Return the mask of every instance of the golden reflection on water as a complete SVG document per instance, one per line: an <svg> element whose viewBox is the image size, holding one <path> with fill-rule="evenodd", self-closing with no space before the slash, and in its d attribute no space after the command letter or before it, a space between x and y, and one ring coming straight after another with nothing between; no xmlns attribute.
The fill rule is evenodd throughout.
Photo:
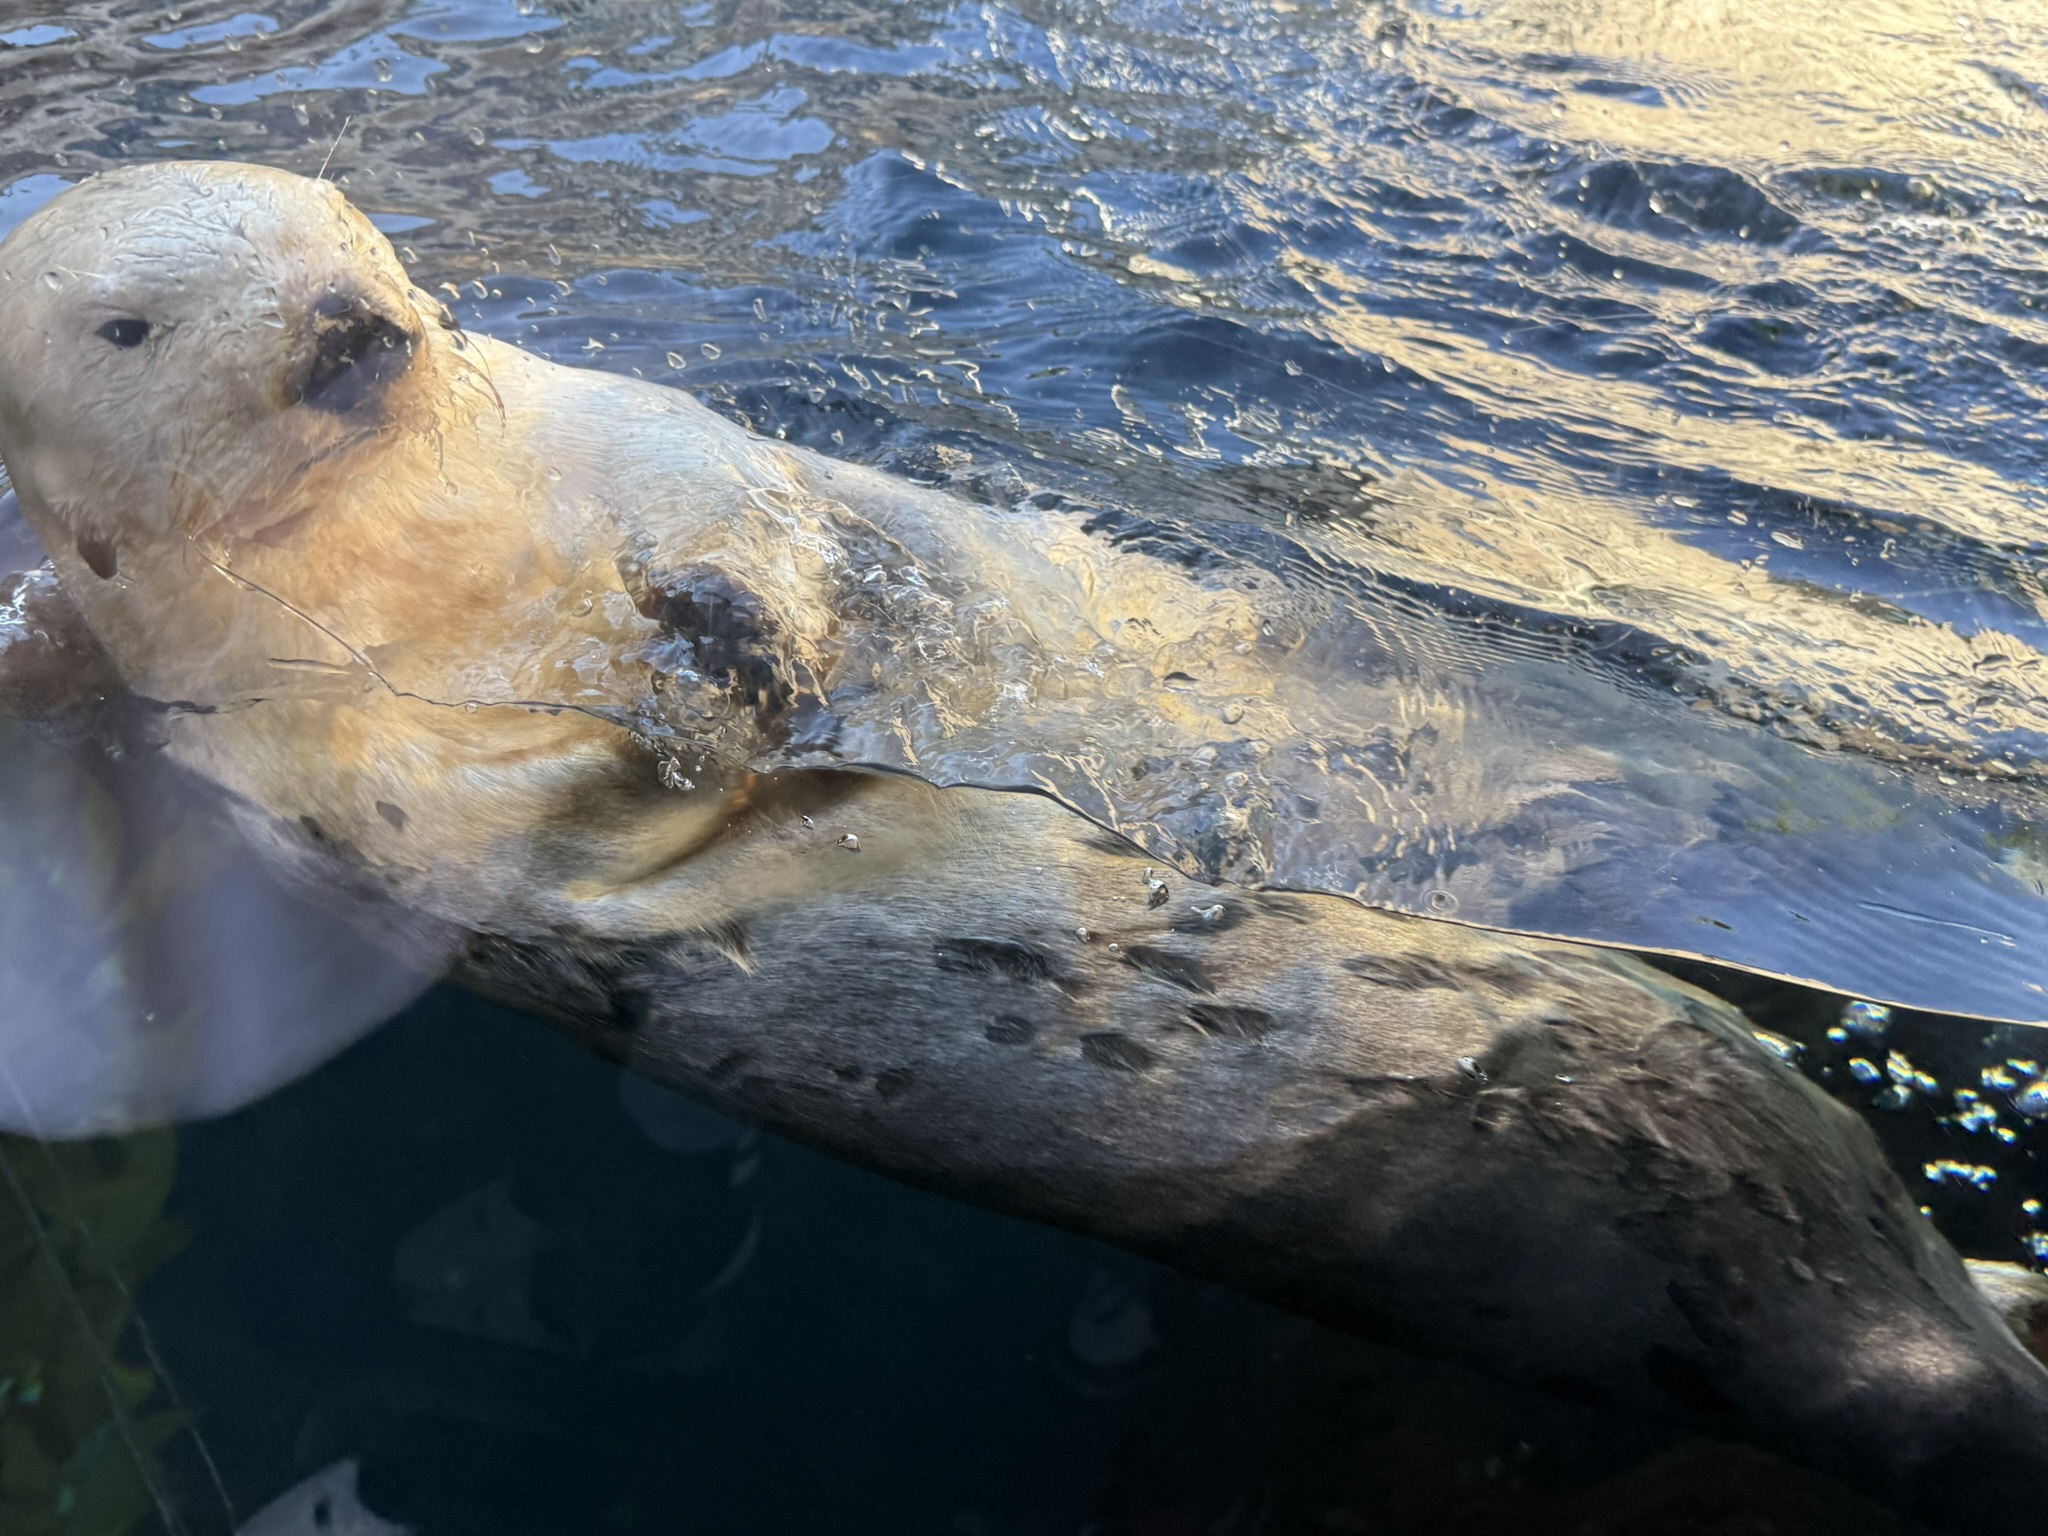
<svg viewBox="0 0 2048 1536"><path fill-rule="evenodd" d="M1621 152L1661 156L1707 152L1723 165L1882 165L1899 171L1937 173L1963 151L1977 173L2031 181L2048 135L2048 106L2007 70L2007 61L2039 60L2048 49L2048 16L2037 6L1986 0L1764 0L1501 0L1497 3L1436 10L1428 26L1433 40L1483 56L1550 53L1613 61L1619 78L1655 83L1663 98L1655 104L1588 92L1563 93L1531 115L1520 90L1491 88L1477 69L1458 83L1490 109L1535 130L1604 143Z"/></svg>

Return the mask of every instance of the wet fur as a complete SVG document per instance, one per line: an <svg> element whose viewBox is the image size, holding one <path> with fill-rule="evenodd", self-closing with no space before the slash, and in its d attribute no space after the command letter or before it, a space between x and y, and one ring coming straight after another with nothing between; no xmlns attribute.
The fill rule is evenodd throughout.
<svg viewBox="0 0 2048 1536"><path fill-rule="evenodd" d="M1340 899L1212 890L1169 875L1162 903L1145 859L1046 800L847 773L757 777L695 766L688 790L656 749L591 716L405 686L543 640L639 641L675 626L713 670L820 633L800 582L779 589L742 485L831 477L846 496L915 498L876 474L794 458L663 392L572 373L422 326L417 359L366 396L368 430L280 411L239 441L219 474L166 448L173 474L45 452L59 428L9 382L0 444L67 588L131 686L160 700L215 687L225 699L166 721L171 755L221 790L275 868L372 918L381 937L506 1000L544 1011L606 1055L758 1124L917 1184L1113 1241L1332 1322L1628 1409L1676 1413L1798 1453L1935 1518L2025 1530L2048 1471L2048 1378L2007 1332L1890 1173L1862 1124L1758 1046L1734 1011L1625 957L1376 913ZM544 461L667 518L674 537L606 577L622 604L576 618L561 595L599 567L554 533L524 452ZM577 426L625 397L645 408L650 457L612 455ZM305 617L346 614L355 635L413 645L380 671ZM232 201L238 174L290 204L274 173L178 168ZM715 544L713 570L747 570L745 589L670 577ZM319 686L278 686L277 657L328 667ZM129 470L146 517L107 529ZM79 549L81 535L119 549L118 581ZM434 487L447 477L429 520L393 487ZM286 403L305 358L286 355L272 393ZM146 175L115 190L146 199Z"/></svg>
<svg viewBox="0 0 2048 1536"><path fill-rule="evenodd" d="M1150 906L1146 864L1044 800L822 776L778 784L703 869L727 914L721 927L634 940L568 931L514 953L488 937L470 947L457 974L516 1003L543 1007L596 1049L735 1115L925 1187L1110 1240L1360 1333L1465 1358L1613 1408L1678 1415L1796 1452L1937 1519L1964 1477L1973 1519L2031 1507L2048 1420L2043 1374L1980 1301L1955 1257L1909 1202L1861 1122L1758 1046L1736 1012L1627 958L1374 913L1331 898L1227 894L1225 917L1203 922L1219 893L1174 881L1164 906Z"/></svg>

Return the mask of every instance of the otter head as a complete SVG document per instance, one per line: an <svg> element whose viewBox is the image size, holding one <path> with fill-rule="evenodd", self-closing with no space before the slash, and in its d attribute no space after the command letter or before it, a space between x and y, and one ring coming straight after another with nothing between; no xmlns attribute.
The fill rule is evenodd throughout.
<svg viewBox="0 0 2048 1536"><path fill-rule="evenodd" d="M176 539L245 532L299 512L284 491L294 475L393 423L406 376L420 371L441 307L412 288L388 241L329 184L254 165L171 162L104 173L64 192L0 242L0 454L28 515L67 578L111 578L129 561Z"/></svg>

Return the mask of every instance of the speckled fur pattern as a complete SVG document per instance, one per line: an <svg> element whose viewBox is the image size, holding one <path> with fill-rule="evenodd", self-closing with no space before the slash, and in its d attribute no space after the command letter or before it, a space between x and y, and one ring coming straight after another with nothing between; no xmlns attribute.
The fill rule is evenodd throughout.
<svg viewBox="0 0 2048 1536"><path fill-rule="evenodd" d="M2048 1430L2048 1380L1976 1296L1956 1258L1912 1206L1861 1123L1758 1045L1735 1011L1626 957L1379 914L1332 898L1221 891L1168 878L1167 901L1153 906L1155 869L1046 800L823 776L762 799L724 855L781 889L783 865L823 867L837 889L732 907L718 929L619 943L573 932L523 948L480 938L462 963L473 985L554 1014L595 1048L730 1113L929 1188L1101 1237L1349 1329L1535 1380L1575 1397L1762 1438L1939 1518L1954 1477L1968 1477L1974 1516L2029 1507Z"/></svg>

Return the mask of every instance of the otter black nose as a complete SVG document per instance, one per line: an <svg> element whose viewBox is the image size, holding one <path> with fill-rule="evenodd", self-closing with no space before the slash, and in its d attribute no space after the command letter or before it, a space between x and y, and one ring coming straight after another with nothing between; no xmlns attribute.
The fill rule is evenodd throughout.
<svg viewBox="0 0 2048 1536"><path fill-rule="evenodd" d="M296 399L319 409L340 412L349 410L370 395L382 382L402 371L411 360L417 341L409 329L358 294L329 294L314 306L311 351L294 394Z"/></svg>

